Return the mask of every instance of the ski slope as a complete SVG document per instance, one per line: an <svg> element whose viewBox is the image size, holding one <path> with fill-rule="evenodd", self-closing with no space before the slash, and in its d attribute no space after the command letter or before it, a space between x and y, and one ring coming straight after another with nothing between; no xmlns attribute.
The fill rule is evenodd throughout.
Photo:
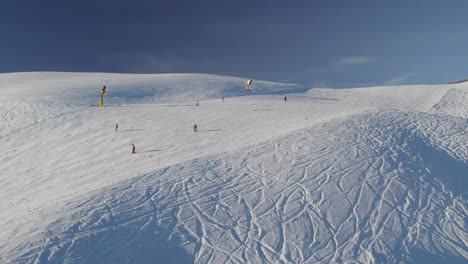
<svg viewBox="0 0 468 264"><path fill-rule="evenodd" d="M252 92L243 91L244 78L194 74L133 75L127 74L37 72L0 74L0 136L4 150L0 157L0 263L353 263L466 263L468 258L468 237L466 233L468 156L467 110L468 84L374 87L355 89L309 89L298 85L274 83L254 80ZM101 85L107 85L104 108L97 107ZM137 154L131 154L131 143L137 146ZM199 124L199 132L193 132L193 123ZM114 131L115 122L119 124L119 132Z"/></svg>

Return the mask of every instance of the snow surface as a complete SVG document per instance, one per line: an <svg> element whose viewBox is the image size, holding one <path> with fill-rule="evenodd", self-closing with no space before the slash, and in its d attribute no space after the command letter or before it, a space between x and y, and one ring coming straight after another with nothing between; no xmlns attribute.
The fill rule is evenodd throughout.
<svg viewBox="0 0 468 264"><path fill-rule="evenodd" d="M468 238L466 229L468 157L468 84L375 87L356 89L309 89L299 85L274 83L254 80L254 89L248 93L242 89L246 79L212 75L186 74L135 75L126 74L37 72L0 74L0 139L4 150L0 157L0 263L468 263ZM101 85L107 85L104 108L97 107ZM131 154L131 143L137 146L137 154ZM193 123L199 124L199 132L193 132ZM119 132L114 131L115 122L119 124Z"/></svg>

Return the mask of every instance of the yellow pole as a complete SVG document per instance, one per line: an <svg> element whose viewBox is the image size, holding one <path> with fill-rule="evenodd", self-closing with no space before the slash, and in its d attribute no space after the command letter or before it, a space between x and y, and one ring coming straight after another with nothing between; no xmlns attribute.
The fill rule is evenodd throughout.
<svg viewBox="0 0 468 264"><path fill-rule="evenodd" d="M103 95L106 93L106 86L103 86L103 87L100 92L101 96L100 97L100 107L104 107Z"/></svg>

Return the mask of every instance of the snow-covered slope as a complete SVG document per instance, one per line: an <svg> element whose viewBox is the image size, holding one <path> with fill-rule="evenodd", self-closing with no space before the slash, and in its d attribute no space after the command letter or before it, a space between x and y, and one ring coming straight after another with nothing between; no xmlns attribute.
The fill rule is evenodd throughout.
<svg viewBox="0 0 468 264"><path fill-rule="evenodd" d="M4 153L0 155L0 226L0 261L7 263L190 263L465 263L468 258L466 224L466 192L468 169L467 99L468 86L464 84L433 86L381 87L345 90L315 89L304 93L305 87L256 81L256 88L250 94L242 90L244 80L230 77L202 75L138 75L47 73L0 74L1 118ZM106 82L109 96L118 91L123 99L111 101L105 108L91 107L99 89L97 82ZM199 124L201 132L195 133L191 130L193 123ZM137 154L130 154L132 142L137 146ZM120 125L120 132L113 132L115 121ZM193 103L200 99L200 107ZM289 101L282 100L286 93Z"/></svg>
<svg viewBox="0 0 468 264"><path fill-rule="evenodd" d="M211 99L225 97L239 96L246 81L246 78L231 77L201 74L119 74L97 73L29 72L27 73L17 73L1 74L0 85L2 89L2 96L23 100L46 102L64 105L70 104L75 105L87 105L98 106L99 91L104 84L109 88L106 97L106 104L170 102L181 102ZM303 92L307 89L303 86L291 84L281 84L254 80L252 84L253 89L249 94L272 94L290 92Z"/></svg>

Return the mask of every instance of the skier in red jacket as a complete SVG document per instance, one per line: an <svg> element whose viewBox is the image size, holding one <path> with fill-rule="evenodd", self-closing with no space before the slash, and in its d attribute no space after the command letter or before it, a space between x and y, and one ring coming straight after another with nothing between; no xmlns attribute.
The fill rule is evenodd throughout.
<svg viewBox="0 0 468 264"><path fill-rule="evenodd" d="M136 148L134 144L132 144L132 153L137 153L135 152Z"/></svg>
<svg viewBox="0 0 468 264"><path fill-rule="evenodd" d="M198 132L198 128L197 124L194 124L193 128L194 130L194 132Z"/></svg>

